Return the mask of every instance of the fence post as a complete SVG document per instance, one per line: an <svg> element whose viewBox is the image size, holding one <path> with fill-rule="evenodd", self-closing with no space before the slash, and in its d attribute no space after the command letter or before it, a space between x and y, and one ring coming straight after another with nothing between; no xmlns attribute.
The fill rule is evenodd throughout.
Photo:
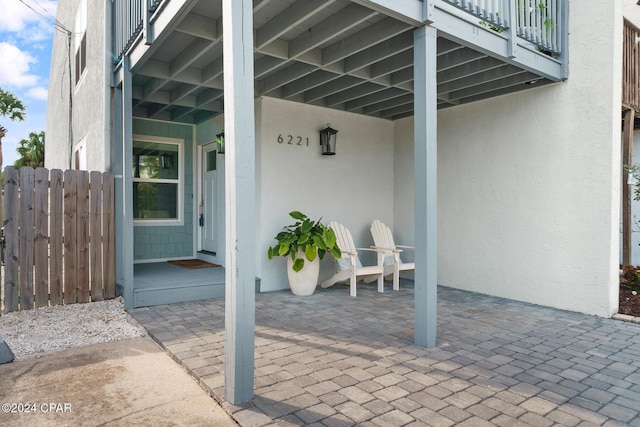
<svg viewBox="0 0 640 427"><path fill-rule="evenodd" d="M5 313L17 311L19 307L18 302L19 293L18 282L18 265L19 255L18 228L18 196L19 174L17 168L10 166L5 169L5 232L6 243L5 252Z"/></svg>
<svg viewBox="0 0 640 427"><path fill-rule="evenodd" d="M103 284L102 244L103 246L102 231L102 198L103 188L102 173L94 171L90 175L90 231L89 235L90 245L91 286L91 301L99 301L104 299Z"/></svg>
<svg viewBox="0 0 640 427"><path fill-rule="evenodd" d="M50 171L50 209L51 213L50 218L50 258L49 262L50 280L50 297L51 305L58 305L63 303L63 198L63 170L55 169Z"/></svg>
<svg viewBox="0 0 640 427"><path fill-rule="evenodd" d="M19 272L20 294L20 302L21 310L29 309L33 308L34 302L33 272L34 258L34 213L33 209L34 187L34 169L27 166L20 168L19 181L20 200L19 207Z"/></svg>
<svg viewBox="0 0 640 427"><path fill-rule="evenodd" d="M75 247L77 226L76 209L77 200L76 177L76 172L73 170L65 170L64 175L63 191L64 195L64 269L63 277L64 281L64 304L72 304L77 302L77 295L76 254Z"/></svg>
<svg viewBox="0 0 640 427"><path fill-rule="evenodd" d="M49 229L48 219L49 209L49 174L47 169L38 167L35 171L35 198L34 202L35 208L35 217L34 221L35 229L35 239L34 243L35 249L35 303L37 307L47 306L49 303L48 263Z"/></svg>
<svg viewBox="0 0 640 427"><path fill-rule="evenodd" d="M77 290L77 302L84 303L89 302L90 270L89 261L90 257L89 250L89 222L90 218L89 205L89 173L86 171L77 171L77 180L76 184L77 194L76 204L77 220L77 232L75 244L76 248L77 263L76 272L77 276L76 280Z"/></svg>

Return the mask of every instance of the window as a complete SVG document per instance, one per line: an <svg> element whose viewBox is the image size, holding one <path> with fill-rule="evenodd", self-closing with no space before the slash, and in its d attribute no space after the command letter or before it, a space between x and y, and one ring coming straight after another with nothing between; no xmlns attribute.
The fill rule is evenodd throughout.
<svg viewBox="0 0 640 427"><path fill-rule="evenodd" d="M133 186L134 212L133 217L137 225L176 225L182 221L181 207L183 206L182 169L182 143L172 142L156 140L133 139Z"/></svg>
<svg viewBox="0 0 640 427"><path fill-rule="evenodd" d="M79 143L78 143L74 151L74 158L73 162L75 170L87 170L86 142L86 139L84 139Z"/></svg>
<svg viewBox="0 0 640 427"><path fill-rule="evenodd" d="M87 0L81 0L77 13L76 18L74 38L75 46L75 82L77 85L86 68L87 64L86 62L87 52L86 40L87 18Z"/></svg>

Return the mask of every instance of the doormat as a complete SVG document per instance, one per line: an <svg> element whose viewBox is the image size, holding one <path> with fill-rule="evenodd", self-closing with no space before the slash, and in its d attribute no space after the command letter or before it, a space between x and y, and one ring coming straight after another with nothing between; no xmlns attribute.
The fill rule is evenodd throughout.
<svg viewBox="0 0 640 427"><path fill-rule="evenodd" d="M188 259L186 260L178 260L166 261L169 263L185 269L193 269L208 268L221 267L217 264L208 263L208 262L196 259Z"/></svg>

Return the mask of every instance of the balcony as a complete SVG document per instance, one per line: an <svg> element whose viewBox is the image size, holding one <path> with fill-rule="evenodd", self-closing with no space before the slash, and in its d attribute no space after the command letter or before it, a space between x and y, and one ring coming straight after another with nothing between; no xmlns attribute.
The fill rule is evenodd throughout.
<svg viewBox="0 0 640 427"><path fill-rule="evenodd" d="M413 115L413 31L428 22L438 29L438 108L445 108L564 80L567 76L567 2L562 0L400 0L393 2L382 0L254 0L254 48L256 96L269 96L393 120ZM134 116L191 123L197 123L221 113L223 97L221 3L201 0L115 0L113 12L114 69L120 67L125 56L129 56L133 79Z"/></svg>

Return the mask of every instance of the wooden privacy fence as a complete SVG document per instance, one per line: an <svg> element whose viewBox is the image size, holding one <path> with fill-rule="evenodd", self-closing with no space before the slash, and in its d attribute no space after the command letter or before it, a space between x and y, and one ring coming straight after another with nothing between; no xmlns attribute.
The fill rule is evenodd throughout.
<svg viewBox="0 0 640 427"><path fill-rule="evenodd" d="M114 186L113 174L108 173L67 170L55 170L7 167L5 173L4 218L5 245L4 309L8 312L52 305L79 303L115 298L115 251Z"/></svg>

